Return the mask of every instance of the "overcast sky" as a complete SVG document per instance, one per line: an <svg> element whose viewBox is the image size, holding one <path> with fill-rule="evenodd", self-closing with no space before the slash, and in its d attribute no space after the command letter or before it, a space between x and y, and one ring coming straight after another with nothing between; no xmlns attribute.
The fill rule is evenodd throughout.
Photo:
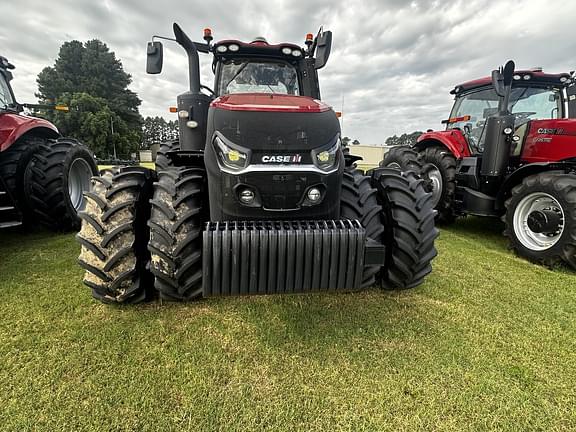
<svg viewBox="0 0 576 432"><path fill-rule="evenodd" d="M164 70L161 75L145 75L145 44L153 34L171 36L172 22L177 21L194 40L201 40L203 27L211 27L216 40L230 38L248 41L260 34L272 42L294 42L302 45L306 33L315 33L321 25L333 31L333 51L327 66L320 71L322 98L337 110L341 110L344 96L344 134L368 144L380 144L389 135L440 127L440 121L447 117L452 101L449 92L457 83L489 74L492 69L511 58L522 68L542 66L546 72L564 72L576 68L576 39L575 34L576 2L556 0L496 1L468 0L464 1L338 0L175 1L139 0L0 0L0 52L16 65L13 84L19 102L35 101L36 77L43 67L53 64L62 43L74 39L84 41L95 38L101 39L114 51L134 80L131 87L142 100L141 115L161 115L169 119L168 107L174 104L175 96L187 89L187 64L184 52L169 42L165 43ZM202 55L204 82L212 87L208 56Z"/></svg>

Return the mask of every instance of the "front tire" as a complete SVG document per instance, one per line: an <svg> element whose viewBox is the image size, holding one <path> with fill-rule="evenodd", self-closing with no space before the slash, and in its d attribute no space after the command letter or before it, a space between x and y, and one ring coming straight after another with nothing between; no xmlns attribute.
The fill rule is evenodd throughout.
<svg viewBox="0 0 576 432"><path fill-rule="evenodd" d="M63 138L57 140L44 143L39 147L31 162L30 176L27 180L33 210L40 222L50 228L58 230L77 230L80 226L80 219L77 213L83 210L86 204L84 193L91 189L91 177L98 175L98 169L93 155L86 146L73 139Z"/></svg>
<svg viewBox="0 0 576 432"><path fill-rule="evenodd" d="M180 150L180 145L178 140L173 141L162 142L156 156L155 165L157 171L165 170L173 166L173 162L168 156L168 152Z"/></svg>
<svg viewBox="0 0 576 432"><path fill-rule="evenodd" d="M82 220L81 230L76 237L81 246L79 264L86 270L84 282L92 291L93 297L104 303L137 303L146 299L152 288L153 278L148 268L150 257L146 247L149 239L149 230L146 223L150 215L149 200L152 194L153 171L135 167L109 169L100 177L95 177L93 191L86 193L86 209L78 214Z"/></svg>
<svg viewBox="0 0 576 432"><path fill-rule="evenodd" d="M448 224L454 222L456 216L454 199L456 188L456 159L452 153L446 148L438 146L433 146L427 148L420 152L420 162L424 165L423 176L431 184L433 205L438 212L437 217L438 222Z"/></svg>
<svg viewBox="0 0 576 432"><path fill-rule="evenodd" d="M508 237L510 246L516 253L532 262L552 266L559 264L563 261L569 264L572 268L576 270L576 176L572 174L566 174L558 172L547 172L527 177L518 185L512 189L512 196L505 203L506 213L503 219L506 225L504 234Z"/></svg>
<svg viewBox="0 0 576 432"><path fill-rule="evenodd" d="M370 177L364 175L355 165L347 166L344 171L342 183L341 208L341 218L354 220L355 219L359 220L366 232L366 236L378 242L382 242L382 238L384 230L381 220L381 207L377 200L377 191L370 185ZM365 266L361 286L363 288L371 286L375 284L381 266Z"/></svg>
<svg viewBox="0 0 576 432"><path fill-rule="evenodd" d="M432 197L430 193L426 191L424 181L411 171L399 173L396 169L382 168L374 171L372 179L373 183L378 189L379 202L382 207L383 219L385 230L383 237L383 242L386 247L386 259L382 272L382 278L383 286L388 289L407 289L420 285L428 274L432 271L431 262L437 253L434 243L438 235L434 222L436 212L433 208Z"/></svg>
<svg viewBox="0 0 576 432"><path fill-rule="evenodd" d="M422 167L422 165L418 158L418 153L408 146L402 145L393 147L386 153L383 160L379 164L380 167L397 169L403 171L412 170L419 173Z"/></svg>
<svg viewBox="0 0 576 432"><path fill-rule="evenodd" d="M190 301L202 297L202 233L205 220L203 205L205 201L206 181L205 169L199 168L187 168L173 167L159 172L158 182L154 184L154 195L151 201L152 209L150 222L151 236L148 248L151 253L151 270L155 277L155 286L162 299L170 301Z"/></svg>

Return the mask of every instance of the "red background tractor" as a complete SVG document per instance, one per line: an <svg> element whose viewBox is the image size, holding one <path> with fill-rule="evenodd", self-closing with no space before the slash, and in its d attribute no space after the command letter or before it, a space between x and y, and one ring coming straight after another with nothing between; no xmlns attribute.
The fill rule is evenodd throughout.
<svg viewBox="0 0 576 432"><path fill-rule="evenodd" d="M21 225L23 221L37 221L56 230L78 229L80 223L76 213L84 207L83 192L91 189L91 177L98 174L95 159L88 148L75 140L61 137L56 127L48 121L22 114L24 106L16 102L10 83L14 66L5 58L0 56L0 228L7 228Z"/></svg>
<svg viewBox="0 0 576 432"><path fill-rule="evenodd" d="M442 122L448 126L442 131L429 131L419 137L414 147L401 146L391 149L380 165L406 169L420 170L421 175L430 181L439 220L447 223L464 214L501 217L506 224L505 233L513 249L530 260L550 265L564 260L576 269L576 134L574 73L548 74L539 69L515 71L513 62L508 62L504 68L494 71L491 76L464 83L454 88L455 102L448 120Z"/></svg>

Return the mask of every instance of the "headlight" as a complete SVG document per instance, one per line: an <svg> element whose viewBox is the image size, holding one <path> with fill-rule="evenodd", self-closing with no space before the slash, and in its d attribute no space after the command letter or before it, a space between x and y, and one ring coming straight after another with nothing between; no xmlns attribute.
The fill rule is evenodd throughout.
<svg viewBox="0 0 576 432"><path fill-rule="evenodd" d="M326 150L313 150L313 159L315 164L321 169L327 171L334 167L337 162L338 152L340 148L341 142L340 138L338 138L335 144L330 148Z"/></svg>
<svg viewBox="0 0 576 432"><path fill-rule="evenodd" d="M214 140L216 151L221 163L227 167L235 170L239 170L246 167L248 162L248 158L246 154L230 147L223 142L224 141L217 136Z"/></svg>

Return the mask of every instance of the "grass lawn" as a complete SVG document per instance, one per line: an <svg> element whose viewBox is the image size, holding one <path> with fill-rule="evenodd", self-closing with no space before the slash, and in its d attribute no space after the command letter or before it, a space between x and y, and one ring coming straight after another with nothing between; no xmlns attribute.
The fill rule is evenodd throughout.
<svg viewBox="0 0 576 432"><path fill-rule="evenodd" d="M407 292L389 293L374 289L360 293L231 298L182 304L112 307L96 303L81 282L82 271L75 263L79 248L71 235L0 233L0 431L208 430L452 430L575 430L576 422L576 274L561 269L554 272L520 260L506 250L500 227L494 221L469 218L441 232L433 274L423 286Z"/></svg>

